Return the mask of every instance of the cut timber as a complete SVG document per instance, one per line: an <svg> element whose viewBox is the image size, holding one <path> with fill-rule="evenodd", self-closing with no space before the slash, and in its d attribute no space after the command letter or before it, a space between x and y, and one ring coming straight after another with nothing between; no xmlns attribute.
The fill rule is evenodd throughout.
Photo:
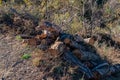
<svg viewBox="0 0 120 80"><path fill-rule="evenodd" d="M60 54L61 53L57 50L53 49L49 49L47 50L48 52L49 53L55 58L59 56Z"/></svg>
<svg viewBox="0 0 120 80"><path fill-rule="evenodd" d="M63 43L64 42L59 41L56 41L53 45L51 45L50 49L56 50L60 52L58 53L62 53L61 54L65 51L66 47Z"/></svg>
<svg viewBox="0 0 120 80"><path fill-rule="evenodd" d="M45 34L40 34L42 35L38 35L34 38L39 39L44 39L48 36Z"/></svg>
<svg viewBox="0 0 120 80"><path fill-rule="evenodd" d="M71 41L69 38L65 38L63 42L68 45L72 42Z"/></svg>
<svg viewBox="0 0 120 80"><path fill-rule="evenodd" d="M27 43L29 45L36 46L41 43L39 42L41 41L36 40L38 39L33 38L31 39L27 39L23 40L23 43Z"/></svg>
<svg viewBox="0 0 120 80"><path fill-rule="evenodd" d="M59 41L55 41L55 43L51 45L49 49L48 50L52 55L56 57L62 54L65 49L65 47L63 43L64 42Z"/></svg>
<svg viewBox="0 0 120 80"><path fill-rule="evenodd" d="M83 40L85 41L85 42L91 45L94 45L95 41L93 38L87 38Z"/></svg>
<svg viewBox="0 0 120 80"><path fill-rule="evenodd" d="M76 49L77 50L73 50L72 53L79 59L81 59L82 54L81 54L80 50Z"/></svg>
<svg viewBox="0 0 120 80"><path fill-rule="evenodd" d="M53 49L58 50L60 45L63 45L63 42L59 41L56 41L53 45L51 45L50 49Z"/></svg>

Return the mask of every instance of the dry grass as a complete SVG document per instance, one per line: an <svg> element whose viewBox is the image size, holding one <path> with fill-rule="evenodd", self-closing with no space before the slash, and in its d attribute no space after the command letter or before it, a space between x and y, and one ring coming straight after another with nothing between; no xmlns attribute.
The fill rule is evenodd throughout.
<svg viewBox="0 0 120 80"><path fill-rule="evenodd" d="M103 44L98 44L96 43L95 46L97 49L100 56L102 57L103 59L107 60L108 62L112 64L120 64L120 59L119 58L120 58L120 54L119 54L120 53L120 50L119 49L115 49L114 47L110 47L110 46L108 47L106 46L106 44L103 43ZM101 47L98 46L101 45ZM96 44L97 44L97 45Z"/></svg>

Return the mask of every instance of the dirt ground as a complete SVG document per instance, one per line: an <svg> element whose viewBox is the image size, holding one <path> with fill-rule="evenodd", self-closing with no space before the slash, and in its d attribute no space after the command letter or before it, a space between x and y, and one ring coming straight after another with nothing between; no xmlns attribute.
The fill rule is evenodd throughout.
<svg viewBox="0 0 120 80"><path fill-rule="evenodd" d="M41 72L39 68L33 66L31 62L31 58L27 60L25 60L21 59L21 56L25 53L31 53L32 49L23 47L24 46L20 46L21 44L21 42L17 40L13 39L13 37L7 37L3 35L0 35L0 80L39 80L43 73Z"/></svg>

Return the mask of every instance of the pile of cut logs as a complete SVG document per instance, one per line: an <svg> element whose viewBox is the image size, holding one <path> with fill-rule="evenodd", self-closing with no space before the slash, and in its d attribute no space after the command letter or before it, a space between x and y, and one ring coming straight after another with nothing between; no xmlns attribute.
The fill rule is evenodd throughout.
<svg viewBox="0 0 120 80"><path fill-rule="evenodd" d="M21 35L21 37L25 40L23 41L29 45L33 45L44 51L49 51L54 57L58 57L58 56L62 55L62 57L68 61L73 63L74 64L78 66L81 71L81 72L85 73L85 75L88 79L92 79L97 80L101 78L99 77L107 76L113 74L117 72L120 72L120 64L112 65L108 63L108 62L101 59L97 52L91 44L95 43L94 42L94 39L90 38L91 39L84 39L78 34L73 35L62 32L62 30L57 26L56 26L49 22L45 21L41 26L37 26L35 29L38 34L34 36Z"/></svg>

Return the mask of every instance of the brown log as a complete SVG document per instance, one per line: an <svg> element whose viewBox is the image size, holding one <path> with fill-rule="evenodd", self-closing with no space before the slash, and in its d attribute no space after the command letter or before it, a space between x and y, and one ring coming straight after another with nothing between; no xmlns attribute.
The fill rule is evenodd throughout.
<svg viewBox="0 0 120 80"><path fill-rule="evenodd" d="M91 45L94 45L95 41L94 38L87 38L83 40L85 41L85 42Z"/></svg>
<svg viewBox="0 0 120 80"><path fill-rule="evenodd" d="M59 46L64 44L62 43L64 42L59 41L56 41L53 45L51 45L50 49L58 50Z"/></svg>
<svg viewBox="0 0 120 80"><path fill-rule="evenodd" d="M49 53L55 58L59 56L60 54L61 53L57 50L53 49L49 49L47 50L48 52Z"/></svg>
<svg viewBox="0 0 120 80"><path fill-rule="evenodd" d="M69 38L66 38L66 40L65 38L63 42L68 45L72 42L71 41Z"/></svg>
<svg viewBox="0 0 120 80"><path fill-rule="evenodd" d="M39 39L44 39L48 36L45 34L40 34L42 35L38 35L34 38Z"/></svg>
<svg viewBox="0 0 120 80"><path fill-rule="evenodd" d="M71 52L77 57L77 58L81 60L81 58L82 54L81 54L80 50L76 49Z"/></svg>
<svg viewBox="0 0 120 80"><path fill-rule="evenodd" d="M51 45L49 49L47 51L53 55L54 57L58 57L59 56L63 53L65 49L65 44L64 46L63 42L59 41L55 41L55 43Z"/></svg>
<svg viewBox="0 0 120 80"><path fill-rule="evenodd" d="M30 39L29 39L24 42L28 44L28 45L37 46L38 44L38 40L34 38Z"/></svg>

